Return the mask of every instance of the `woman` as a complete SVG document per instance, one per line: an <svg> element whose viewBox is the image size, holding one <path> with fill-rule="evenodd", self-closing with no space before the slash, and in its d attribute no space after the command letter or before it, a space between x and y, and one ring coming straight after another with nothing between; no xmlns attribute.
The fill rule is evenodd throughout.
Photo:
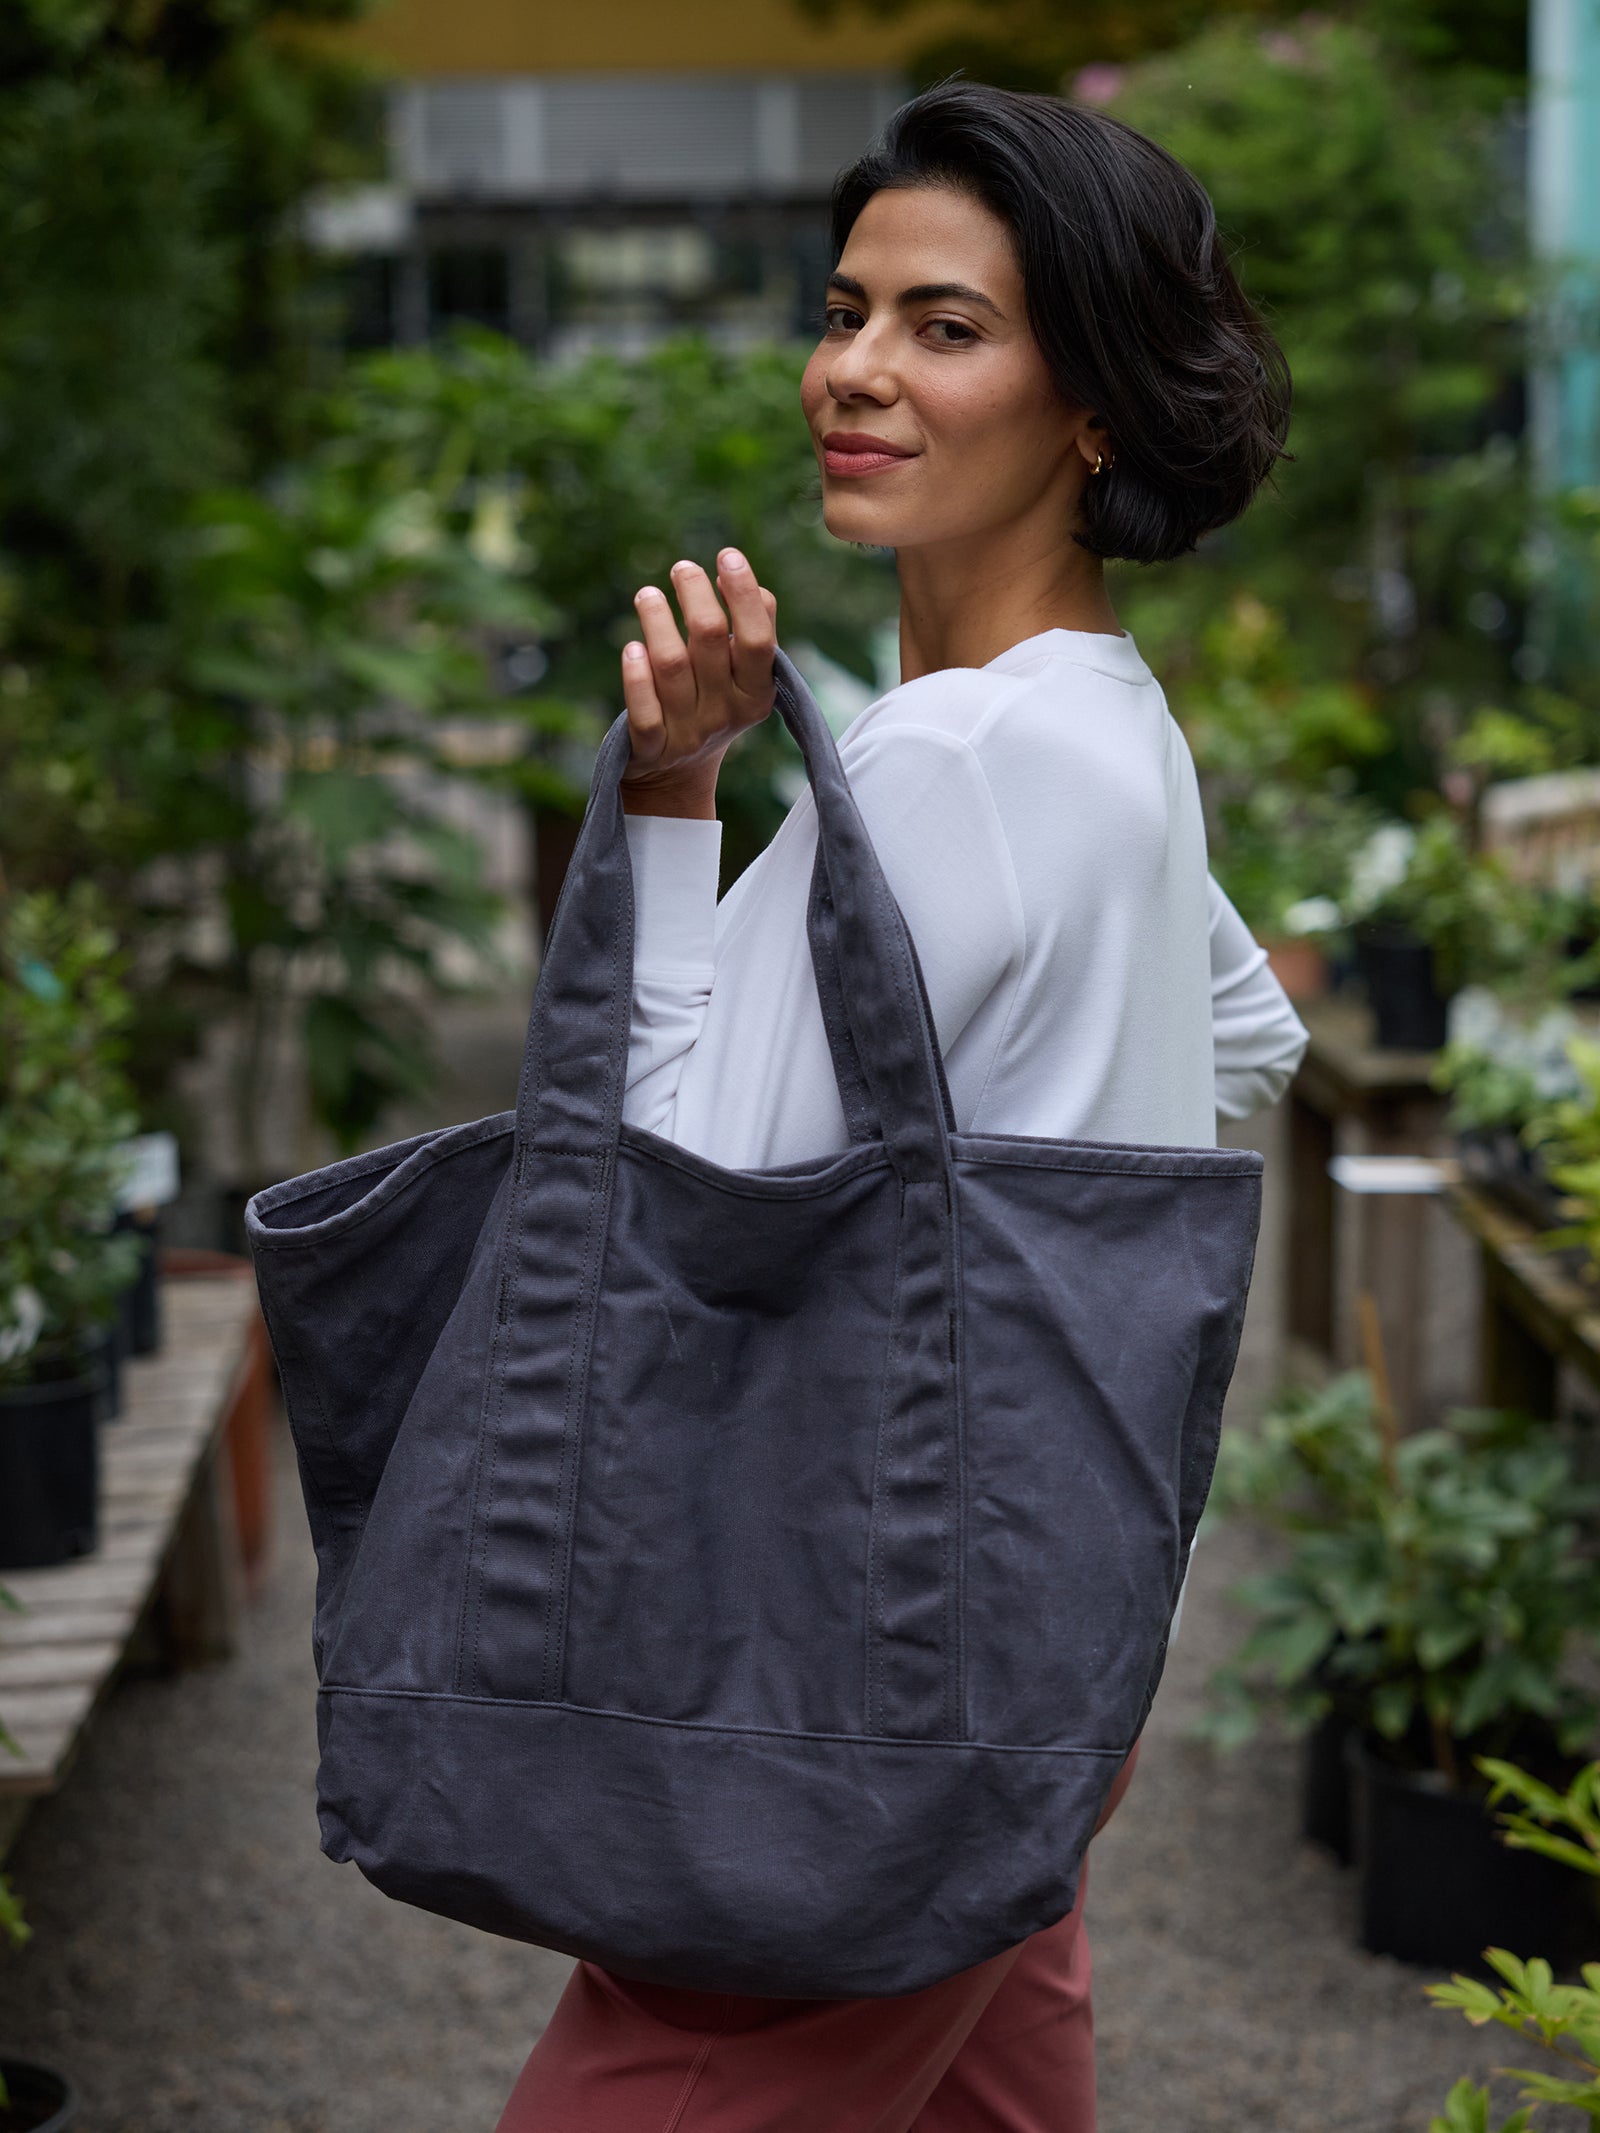
<svg viewBox="0 0 1600 2133"><path fill-rule="evenodd" d="M1238 1118L1274 1100L1297 1064L1305 1035L1243 925L1209 877L1194 769L1158 686L1114 616L1102 559L1169 559L1242 511L1282 451L1288 382L1280 353L1236 286L1201 187L1156 146L1109 118L1053 99L953 84L912 101L838 185L825 331L801 386L831 533L896 552L902 683L858 717L840 747L852 789L921 959L960 1130L1180 1145L1213 1144L1216 1114ZM712 580L687 560L671 571L688 643L660 589L645 586L621 672L633 750L623 786L636 893L635 989L626 1116L725 1165L753 1169L849 1146L812 971L804 918L817 830L809 791L719 905L717 771L731 741L770 713L776 603L731 549ZM769 2002L639 1986L580 1963L500 2122L508 2133L1094 2133L1094 2082L1083 1876L1075 1910L1057 1926L976 1969L899 2000Z"/></svg>

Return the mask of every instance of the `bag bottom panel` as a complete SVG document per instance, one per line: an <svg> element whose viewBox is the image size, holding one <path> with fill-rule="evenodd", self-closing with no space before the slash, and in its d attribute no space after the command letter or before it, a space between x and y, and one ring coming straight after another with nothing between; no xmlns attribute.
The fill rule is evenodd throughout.
<svg viewBox="0 0 1600 2133"><path fill-rule="evenodd" d="M731 1731L554 1705L335 1689L319 1695L319 1807L324 1851L357 1866L383 1893L480 1928L598 1963L627 1977L687 1989L794 1998L877 1997L913 1992L995 1955L1057 1922L1073 1905L1079 1861L1126 1750L996 1749L971 1744Z"/></svg>

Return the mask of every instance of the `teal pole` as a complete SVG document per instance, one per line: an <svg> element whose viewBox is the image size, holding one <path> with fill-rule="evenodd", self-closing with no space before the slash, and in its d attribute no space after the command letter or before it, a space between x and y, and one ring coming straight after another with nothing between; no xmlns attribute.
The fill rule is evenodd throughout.
<svg viewBox="0 0 1600 2133"><path fill-rule="evenodd" d="M1529 197L1532 249L1546 279L1530 409L1536 478L1543 493L1600 485L1600 0L1531 0Z"/></svg>

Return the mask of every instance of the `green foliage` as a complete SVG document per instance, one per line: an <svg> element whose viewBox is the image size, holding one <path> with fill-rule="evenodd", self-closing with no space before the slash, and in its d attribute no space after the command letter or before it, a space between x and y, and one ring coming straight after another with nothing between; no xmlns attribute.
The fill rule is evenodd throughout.
<svg viewBox="0 0 1600 2133"><path fill-rule="evenodd" d="M362 457L400 449L453 458L463 485L487 484L507 514L502 536L522 545L530 575L554 613L539 637L545 671L516 703L541 745L517 779L530 799L578 814L587 787L589 753L597 720L619 709L618 654L636 626L632 594L684 554L710 565L721 544L742 546L777 599L783 641L809 641L852 672L871 678L871 635L895 606L890 572L829 538L822 526L814 455L796 404L803 354L793 349L759 349L732 356L694 338L671 342L632 362L603 355L569 368L535 364L506 341L479 332L444 351L384 354L360 365L332 417L350 450ZM729 753L719 786L727 879L768 842L785 809L774 774L799 758L784 729L770 720Z"/></svg>
<svg viewBox="0 0 1600 2133"><path fill-rule="evenodd" d="M1567 1040L1565 1051L1578 1085L1577 1093L1557 1099L1535 1113L1523 1129L1524 1140L1537 1149L1552 1182L1567 1198L1574 1220L1542 1233L1541 1246L1556 1251L1575 1245L1585 1251L1590 1270L1600 1266L1600 1043L1576 1033Z"/></svg>
<svg viewBox="0 0 1600 2133"><path fill-rule="evenodd" d="M1053 90L1086 62L1126 61L1178 44L1205 29L1215 15L1198 0L1085 0L1068 8L1057 0L972 0L970 26L932 33L913 55L913 73L919 82L935 82L956 69L1002 86ZM1340 11L1380 34L1389 48L1425 65L1473 68L1515 76L1525 65L1526 14L1514 0L1371 0ZM888 19L913 18L932 7L932 0L798 0L801 11L814 19L830 21L847 12ZM1301 7L1247 0L1229 11L1236 16L1297 23L1304 19Z"/></svg>
<svg viewBox="0 0 1600 2133"><path fill-rule="evenodd" d="M1110 108L1167 146L1208 185L1243 279L1283 343L1295 378L1294 460L1244 521L1204 545L1200 557L1118 588L1119 604L1142 642L1146 601L1176 599L1189 610L1188 644L1238 585L1284 615L1308 671L1365 685L1392 734L1384 754L1356 761L1363 785L1395 812L1436 778L1445 751L1484 705L1519 712L1526 692L1511 664L1525 592L1525 477L1520 452L1506 437L1528 302L1520 234L1505 210L1507 141L1498 101L1476 77L1416 69L1379 36L1348 21L1301 19L1289 33L1262 35L1243 22L1221 22L1175 52L1132 69ZM1182 657L1162 670L1180 706L1190 677Z"/></svg>
<svg viewBox="0 0 1600 2133"><path fill-rule="evenodd" d="M1269 936L1289 929L1295 906L1336 894L1378 818L1372 806L1355 795L1352 765L1382 752L1391 739L1366 690L1305 675L1282 616L1240 591L1203 627L1178 708L1207 799L1214 872L1248 924ZM1145 655L1161 665L1165 654L1180 649L1186 614L1156 601L1146 611L1141 626Z"/></svg>
<svg viewBox="0 0 1600 2133"><path fill-rule="evenodd" d="M1591 2126L1600 2126L1600 1962L1583 1965L1581 1985L1557 1984L1549 1964L1538 1957L1523 1962L1502 1948L1490 1948L1484 1956L1503 1982L1499 1987L1457 1974L1450 1983L1427 1987L1434 2005L1459 2011L1475 2028L1494 2023L1539 2043L1568 2063L1572 2072L1563 2075L1521 2068L1507 2069L1523 2082L1522 2094L1535 2106L1545 2103L1567 2106L1580 2112ZM1487 2109L1487 2093L1462 2082L1451 2096L1462 2098L1462 2111L1479 2096ZM1434 2121L1452 2133L1455 2124L1487 2126L1487 2118ZM1505 2124L1523 2128L1531 2122L1533 2110L1525 2110Z"/></svg>
<svg viewBox="0 0 1600 2133"><path fill-rule="evenodd" d="M1566 1048L1574 1026L1569 1010L1549 1007L1528 1026L1511 1021L1483 1030L1454 1036L1441 1053L1433 1073L1433 1086L1453 1098L1447 1122L1456 1133L1504 1128L1520 1136L1537 1129L1553 1101L1560 1100L1574 1074Z"/></svg>
<svg viewBox="0 0 1600 2133"><path fill-rule="evenodd" d="M293 1001L306 1047L315 1113L347 1150L368 1134L390 1101L426 1086L431 1072L425 1006L449 985L453 950L488 951L497 904L481 885L478 849L430 806L427 779L449 769L438 720L495 703L483 632L532 626L544 608L512 571L482 560L439 503L438 484L453 492L455 474L398 454L382 467L356 461L335 443L261 497L243 492L207 498L197 521L179 676L202 749L208 723L218 744L186 767L209 774L215 801L205 846L223 871L201 893L217 893L228 922L229 958L219 966L194 957L170 967L167 982L199 989L218 982L247 997L265 1024L275 1003ZM242 1091L242 1122L255 1116L254 1089Z"/></svg>
<svg viewBox="0 0 1600 2133"><path fill-rule="evenodd" d="M31 1930L26 1921L21 1904L7 1876L0 1874L0 1936L16 1948L22 1947L31 1936ZM0 2105L5 2101L3 2088L0 2088Z"/></svg>
<svg viewBox="0 0 1600 2133"><path fill-rule="evenodd" d="M146 75L124 62L75 79L43 77L0 103L0 512L15 538L27 537L36 586L69 571L82 598L81 564L106 613L124 612L152 529L228 458L223 378L211 347L225 315L232 260L212 226L220 163L192 99L153 93Z"/></svg>
<svg viewBox="0 0 1600 2133"><path fill-rule="evenodd" d="M1600 1046L1593 1039L1575 1034L1568 1039L1564 1050L1578 1081L1577 1093L1551 1103L1533 1122L1530 1138L1543 1148L1551 1164L1582 1165L1600 1162Z"/></svg>
<svg viewBox="0 0 1600 2133"><path fill-rule="evenodd" d="M1215 1677L1216 1700L1205 1731L1226 1746L1248 1737L1269 1704L1304 1724L1335 1707L1415 1761L1459 1778L1463 1749L1503 1747L1531 1720L1568 1748L1588 1736L1598 1709L1571 1676L1574 1647L1600 1630L1600 1570L1592 1555L1600 1493L1576 1482L1572 1458L1548 1424L1505 1414L1457 1413L1447 1426L1401 1437L1379 1408L1364 1374L1348 1374L1317 1393L1289 1397L1265 1418L1258 1433L1226 1432L1213 1495L1217 1510L1247 1513L1286 1538L1284 1561L1236 1589L1257 1622L1234 1660Z"/></svg>
<svg viewBox="0 0 1600 2133"><path fill-rule="evenodd" d="M124 1161L120 1147L136 1126L116 1058L128 1004L118 979L115 943L89 891L63 901L44 895L10 897L0 909L0 1174L7 1188L0 1212L0 1385L73 1374L95 1333L110 1321L118 1294L137 1273L136 1242L110 1233Z"/></svg>
<svg viewBox="0 0 1600 2133"><path fill-rule="evenodd" d="M220 1013L245 1015L248 1035L234 1096L248 1176L260 1175L250 1140L275 1032L290 1017L307 1051L315 1116L347 1147L368 1136L391 1101L427 1086L429 1005L482 956L493 915L469 841L441 825L432 789L461 769L455 721L485 714L526 725L527 744L490 772L537 806L581 814L598 736L619 707L618 650L635 628L631 596L679 557L740 541L778 594L785 641L807 637L860 672L893 585L821 529L812 452L795 404L800 359L786 350L731 357L694 342L558 371L487 335L450 349L381 356L356 366L321 406L317 434L297 463L259 487L204 491L154 532L165 548L162 615L106 631L68 629L65 606L35 605L28 580L0 578L0 776L13 800L0 827L0 855L17 885L96 881L124 938L135 939L142 1096L158 1106L173 1059ZM768 841L785 808L777 773L799 759L772 721L734 749L722 776L726 864L734 873Z"/></svg>
<svg viewBox="0 0 1600 2133"><path fill-rule="evenodd" d="M1363 894L1355 877L1345 895L1346 917L1356 922L1409 931L1433 949L1440 985L1447 992L1521 970L1537 924L1536 899L1514 881L1494 857L1473 851L1458 820L1442 810L1429 815L1410 837L1404 867L1390 880Z"/></svg>
<svg viewBox="0 0 1600 2133"><path fill-rule="evenodd" d="M1464 2076L1452 2089L1447 2099L1445 2113L1430 2120L1429 2133L1525 2133L1532 2115L1525 2109L1518 2111L1495 2127L1491 2125L1491 2097L1488 2089L1480 2087Z"/></svg>
<svg viewBox="0 0 1600 2133"><path fill-rule="evenodd" d="M1491 1781L1489 1804L1496 1807L1508 1797L1520 1805L1497 1816L1504 1829L1503 1840L1510 1848L1532 1851L1551 1858L1588 1876L1600 1878L1600 1761L1587 1764L1561 1792L1513 1764L1493 1758L1479 1758L1479 1768ZM1554 1833L1562 1827L1571 1832L1570 1837Z"/></svg>
<svg viewBox="0 0 1600 2133"><path fill-rule="evenodd" d="M313 32L364 13L369 0L14 0L0 16L0 137L55 99L80 130L45 148L47 173L72 211L57 227L76 251L84 273L75 294L63 260L41 260L55 302L79 322L98 322L103 350L114 368L152 311L132 274L140 230L159 232L162 209L174 215L171 244L149 262L163 287L183 260L196 264L195 239L214 249L205 280L210 399L221 401L239 446L259 464L276 455L292 437L304 376L308 267L297 232L296 210L310 186L376 168L377 108L368 79ZM150 151L119 159L117 127L145 136ZM116 217L121 212L137 242L128 254L119 247ZM175 355L190 347L188 311L169 313L183 331ZM157 153L163 128L176 136L172 157ZM102 108L115 120L104 139L94 131Z"/></svg>
<svg viewBox="0 0 1600 2133"><path fill-rule="evenodd" d="M1501 1981L1499 1987L1458 1974L1448 1983L1427 1987L1429 1998L1440 2008L1458 2010L1475 2028L1496 2024L1539 2044L1567 2065L1561 2072L1505 2068L1520 2079L1529 2105L1499 2131L1528 2127L1539 2104L1550 2103L1576 2109L1593 2126L1600 2126L1600 1963L1583 1965L1581 1985L1557 1984L1549 1963L1537 1958L1521 1961L1504 1949L1492 1948L1484 1956ZM1600 1762L1585 1766L1562 1793L1511 1763L1482 1757L1478 1767L1491 1781L1490 1806L1510 1797L1521 1805L1498 1816L1507 1845L1547 1856L1589 1877L1600 1877ZM1488 2129L1489 2092L1464 2079L1452 2090L1445 2118L1434 2120L1434 2129Z"/></svg>

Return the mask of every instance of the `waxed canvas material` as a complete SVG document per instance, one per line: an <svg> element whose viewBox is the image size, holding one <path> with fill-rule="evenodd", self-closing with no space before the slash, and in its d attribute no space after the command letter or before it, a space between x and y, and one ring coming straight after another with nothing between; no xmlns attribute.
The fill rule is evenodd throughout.
<svg viewBox="0 0 1600 2133"><path fill-rule="evenodd" d="M1092 1144L956 1131L914 944L873 852L825 721L781 655L778 708L803 751L820 821L807 933L851 1143L843 1154L735 1172L621 1120L633 969L633 888L618 784L629 750L624 716L608 732L540 971L515 1111L350 1159L256 1195L246 1215L319 1559L316 1616L322 1846L396 1898L659 1983L727 1992L814 1997L904 1994L978 1962L1057 1921L1072 1905L1083 1847L1155 1693L1237 1347L1258 1222L1260 1158L1251 1152Z"/></svg>

